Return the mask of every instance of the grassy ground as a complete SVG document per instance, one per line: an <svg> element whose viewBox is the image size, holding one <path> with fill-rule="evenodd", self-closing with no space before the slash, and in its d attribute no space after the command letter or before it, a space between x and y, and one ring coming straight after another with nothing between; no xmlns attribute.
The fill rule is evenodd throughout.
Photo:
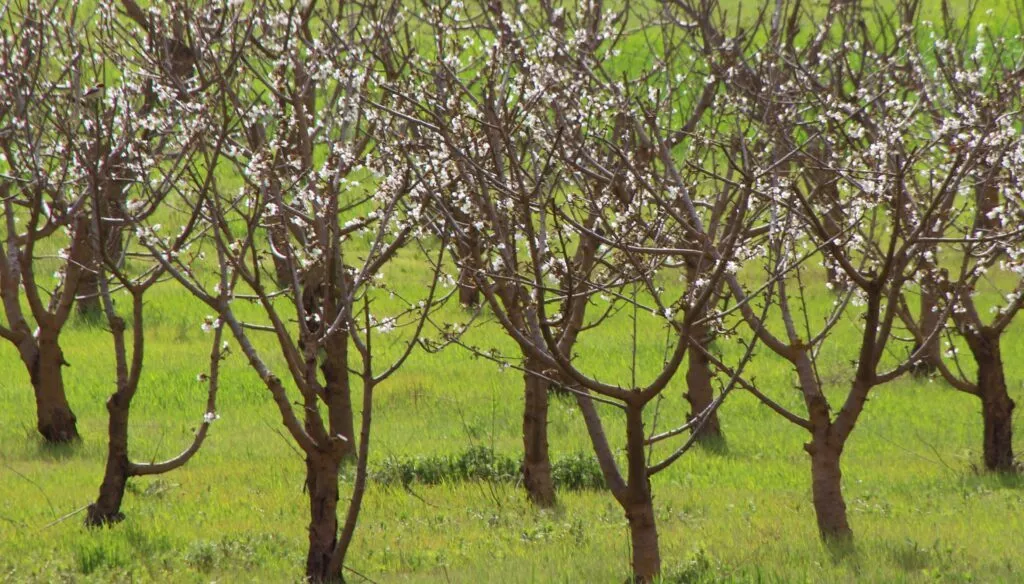
<svg viewBox="0 0 1024 584"><path fill-rule="evenodd" d="M666 576L681 581L739 581L1014 582L1024 570L1024 479L979 475L981 435L980 404L940 383L905 379L876 390L843 458L846 497L857 538L856 553L834 558L818 543L810 500L809 463L801 448L806 436L743 393L731 396L721 411L727 447L693 452L653 480ZM110 530L86 531L79 511L96 496L104 459L105 399L114 386L109 337L101 328L76 321L64 335L68 392L85 441L72 447L43 446L34 429L32 397L27 375L11 345L0 344L0 539L0 581L294 582L300 580L305 548L306 499L302 489L302 461L290 445L264 387L236 353L226 362L217 422L203 451L184 469L162 477L133 480L124 505L128 520ZM621 582L628 573L628 535L623 514L607 492L563 491L556 511L536 512L513 485L471 481L409 488L371 485L349 567L375 582ZM379 466L386 458L457 454L481 445L513 458L520 447L521 376L454 349L439 355L418 354L378 393L371 461ZM147 366L133 412L132 447L136 459L166 458L184 447L202 416L205 387L195 379L204 370L209 338L199 328L207 311L168 286L154 293L147 308ZM580 358L588 370L607 379L627 381L631 359L630 322L623 316L584 342ZM836 398L842 397L851 371L856 330L852 318L829 341L822 363L823 381ZM551 445L556 459L590 450L583 426L570 400L554 399L551 414ZM799 404L790 369L764 354L751 367L759 386L786 404ZM1018 401L1024 400L1024 332L1018 323L1003 345L1011 392ZM637 344L641 379L662 361L665 331L651 318ZM664 430L685 417L681 374L659 407L657 427ZM492 324L472 334L478 345L509 347ZM622 427L613 410L603 409L614 444L622 445ZM740 348L723 341L719 349L734 357ZM395 267L395 276L416 271L407 263ZM832 301L822 291L817 310ZM447 316L464 318L453 307Z"/></svg>
<svg viewBox="0 0 1024 584"><path fill-rule="evenodd" d="M722 451L696 451L653 480L666 572L687 581L1013 581L1024 569L1024 480L979 475L980 417L977 401L936 383L903 380L876 391L847 450L844 467L847 500L858 543L856 555L833 559L817 542L810 500L808 457L800 449L805 436L746 395L731 396L721 412L728 443ZM218 421L202 453L181 472L133 481L125 502L127 521L110 530L86 531L79 513L60 523L52 522L90 502L98 487L104 455L104 399L112 386L108 336L99 328L76 322L65 336L69 393L85 442L58 450L41 444L32 426L32 399L26 373L9 345L0 351L0 523L0 581L297 581L304 557L306 500L302 488L302 462L283 437L265 389L236 354L227 361ZM377 582L488 581L533 582L621 581L628 572L628 539L623 516L607 492L562 492L555 512L535 512L514 485L468 482L406 488L371 485L350 566ZM460 453L473 446L487 446L504 455L518 455L521 376L455 350L437 355L420 354L379 392L372 457L375 466L386 458ZM205 312L168 287L156 292L148 307L148 366L132 419L133 455L144 460L172 455L185 444L201 417L204 386L195 380L209 347L199 325ZM583 358L593 372L615 380L628 373L630 358L629 320L621 317L598 339L584 339ZM550 442L557 458L589 450L581 420L568 400L553 400ZM839 396L848 380L854 327L849 323L830 341L823 364L823 381ZM750 371L760 386L787 403L797 403L791 372L763 354ZM652 321L638 343L641 377L662 359L664 335ZM1012 393L1020 401L1024 368L1014 357L1022 353L1024 339L1018 326L1004 344ZM664 429L684 416L681 376L660 407L658 427ZM480 345L501 344L501 333L491 326L473 333ZM623 435L614 411L605 410L611 436L620 445ZM732 355L739 349L722 342L720 350Z"/></svg>

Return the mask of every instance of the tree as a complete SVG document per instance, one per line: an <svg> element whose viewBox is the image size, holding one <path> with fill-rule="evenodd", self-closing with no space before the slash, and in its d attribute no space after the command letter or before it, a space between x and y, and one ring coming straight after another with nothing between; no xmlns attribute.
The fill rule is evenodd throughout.
<svg viewBox="0 0 1024 584"><path fill-rule="evenodd" d="M0 290L6 322L0 326L0 336L15 346L29 374L35 395L37 428L47 442L66 442L78 439L76 420L66 397L63 368L68 365L60 344L60 335L70 316L89 246L87 198L83 195L87 160L80 157L82 143L87 143L94 123L89 114L102 97L102 80L97 64L88 59L82 23L77 18L79 2L25 0L10 4L0 17L7 32L0 39L0 147L3 178L0 184L5 237L0 247ZM38 273L53 270L54 278Z"/></svg>
<svg viewBox="0 0 1024 584"><path fill-rule="evenodd" d="M922 112L921 97L901 82L916 47L909 4L900 3L893 13L880 12L873 37L861 23L858 5L833 8L851 11L816 28L822 46L808 45L819 57L805 58L781 39L794 37L783 33L784 5L764 24L766 43L744 69L763 72L759 105L740 100L747 119L756 120L767 140L750 148L758 156L751 176L772 206L770 278L777 283L777 304L784 333L778 334L747 307L740 311L765 346L794 365L807 416L799 416L758 390L754 393L774 410L812 435L805 448L811 459L812 491L819 532L827 542L848 543L853 537L842 492L841 456L872 390L912 369L934 340L937 329L919 337L917 346L901 355L894 348L904 288L922 271L933 233L943 232L962 183L975 164L961 156L949 157L941 150L934 119ZM841 406L833 408L818 376L816 363L824 341L849 303L860 308L856 367ZM803 263L809 249L840 270L846 292L824 316L811 313ZM789 170L785 162L797 154L812 167ZM740 282L729 279L736 302L746 306ZM777 272L787 265L799 266L790 282ZM836 196L820 197L822 184L834 184ZM801 181L803 172L815 174L814 180ZM861 32L850 40L850 25ZM821 317L821 326L812 326L812 320Z"/></svg>
<svg viewBox="0 0 1024 584"><path fill-rule="evenodd" d="M674 99L647 94L645 81L670 77L677 88L706 81L699 69L677 79L671 66L638 72L637 79L619 83L609 64L628 19L625 12L604 12L600 4L581 7L575 12L543 3L538 10L509 11L495 2L482 15L464 14L453 4L444 22L473 23L478 15L483 33L461 35L453 25L435 24L436 56L420 82L402 93L422 131L441 143L455 179L453 193L439 202L453 234L465 229L467 221L485 234L483 260L474 275L487 307L519 349L529 393L533 379L559 383L575 396L607 485L626 516L631 534L633 578L652 582L660 572L661 560L650 478L676 461L697 439L696 434L659 462L650 462L650 445L681 434L708 419L722 397L681 427L655 436L645 428L645 416L687 359L698 327L719 328L711 306L717 302L719 286L757 210L746 205L751 191L697 165L680 176L665 172L659 146L649 138L648 119L673 120L679 116ZM641 371L635 360L613 382L590 374L578 339L586 335L609 335L606 325L615 317L633 319L631 342L636 344L638 331L666 328L670 338L665 364ZM707 158L708 168L720 170L737 141L721 139L727 112L721 111L705 126L696 124L675 145L693 147L695 159ZM620 467L596 404L607 406L625 419L625 462ZM665 201L698 203L700 224L715 223L715 230L698 229L688 222L667 222ZM691 259L700 275L681 286L662 286L662 273L678 271L680 258ZM733 370L724 393L737 384L753 344ZM477 353L506 364L520 360L471 346ZM699 121L708 105L691 110Z"/></svg>
<svg viewBox="0 0 1024 584"><path fill-rule="evenodd" d="M90 28L92 43L102 56L102 65L110 70L116 70L123 87L125 79L131 79L131 85L117 98L122 100L122 107L134 109L135 117L145 122L133 124L139 139L133 146L154 159L163 158L163 150L175 146L166 127L161 127L160 111L177 102L187 101L197 88L194 81L197 65L197 52L191 45L197 42L211 42L218 36L217 8L206 7L205 12L196 12L179 2L169 2L171 14L186 12L189 16L179 21L172 16L165 21L159 12L145 12L132 0L120 0L121 9L136 27L126 27L116 16L113 3L93 14L94 19ZM88 223L101 231L95 235L105 242L107 255L123 262L124 233L121 211L126 201L124 196L138 177L128 172L127 153L123 148L112 148L113 142L101 136L95 140L93 158L106 161L105 169L118 169L120 175L98 177L102 195L92 203L95 212L108 220ZM102 260L87 254L83 259L84 268L76 290L77 313L88 319L100 319L104 317L99 280ZM95 127L109 127L113 110L97 98L84 114ZM189 31L176 24L190 18L200 18L211 24L193 32L194 39L184 38ZM103 91L96 96L101 98L108 92Z"/></svg>
<svg viewBox="0 0 1024 584"><path fill-rule="evenodd" d="M438 286L447 241L430 246L430 235L437 233L428 204L429 194L447 186L443 168L432 162L431 145L418 140L405 119L388 113L390 100L383 87L408 57L391 51L390 38L404 30L398 4L341 5L309 3L289 12L267 1L232 7L223 48L244 52L238 59L220 58L216 45L202 62L218 69L205 74L216 86L216 104L204 110L207 127L221 130L207 145L201 167L218 169L218 173L192 174L181 198L198 213L219 281L212 285L197 265L186 264L181 254L170 253L170 243L146 230L146 245L163 268L183 287L215 312L210 318L228 328L277 407L287 431L304 456L310 518L306 578L315 582L340 581L366 489L375 390L403 365L416 346L428 318L445 298ZM381 278L397 258L423 260L428 267L419 298ZM342 522L338 523L339 475L344 459L355 458L355 479ZM271 369L271 353L285 365L283 377ZM241 187L226 190L222 173L241 181ZM273 342L271 351L251 339L265 333ZM254 310L235 310L240 298L254 303ZM360 399L359 425L353 421L355 399Z"/></svg>
<svg viewBox="0 0 1024 584"><path fill-rule="evenodd" d="M951 386L980 399L983 425L983 458L985 469L1004 472L1017 470L1012 439L1014 402L1008 392L1001 345L1004 334L1024 304L1020 225L1024 215L1019 195L1022 177L1022 141L1013 121L1024 94L1024 79L1013 71L1018 66L1013 51L1014 43L981 24L972 45L966 26L957 24L944 3L943 24L929 28L939 41L924 43L913 61L908 83L924 96L922 106L937 124L938 148L947 161L961 158L969 161L969 170L959 184L959 198L945 213L951 218L929 234L928 260L920 272L922 295L926 286L937 299L930 304L922 302L920 316L915 318L908 305L902 315L917 342L937 329L949 339L948 359L936 359L932 365ZM972 381L961 367L953 339L956 335L963 340L973 360L976 376ZM992 307L993 317L983 316L978 295L992 291L1000 298ZM939 319L941 306L946 306L954 327ZM1005 285L998 274L1013 276ZM973 10L967 14L966 23L972 22Z"/></svg>
<svg viewBox="0 0 1024 584"><path fill-rule="evenodd" d="M110 64L116 63L121 74L117 87L109 88L110 98L96 117L91 141L83 141L82 151L74 154L89 162L84 165L92 226L88 231L92 275L114 345L116 389L106 403L108 413L107 460L97 500L87 508L86 526L107 525L122 521L121 504L129 477L166 473L187 463L200 449L216 416L220 362L227 356L227 344L222 342L222 322L202 324L204 329L214 329L208 370L197 375L209 387L203 417L191 444L176 457L160 463L141 463L130 460L128 428L132 402L142 381L145 356L144 296L166 275L166 268L151 257L145 246L160 238L154 218L181 199L189 200L187 176L199 184L209 184L218 168L204 165L203 152L225 134L204 125L203 104L215 92L212 85L183 94L176 94L174 80L154 73L146 52L126 53L118 35L116 15L112 8L100 13L99 27ZM167 240L164 252L187 270L200 263L192 245L203 242L201 214L210 189L201 189L178 233ZM129 323L115 309L114 292L125 291L131 298ZM177 95L157 107L151 103L138 104L135 95L158 95ZM226 303L227 272L221 272L216 303ZM216 43L214 36L205 33L195 39L204 44ZM131 59L132 54L144 56L139 62Z"/></svg>

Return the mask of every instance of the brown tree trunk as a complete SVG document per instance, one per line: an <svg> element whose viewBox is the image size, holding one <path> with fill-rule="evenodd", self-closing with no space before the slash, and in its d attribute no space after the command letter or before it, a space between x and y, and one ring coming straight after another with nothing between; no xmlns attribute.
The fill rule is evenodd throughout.
<svg viewBox="0 0 1024 584"><path fill-rule="evenodd" d="M459 276L457 284L459 291L459 301L462 306L475 307L480 304L480 291L474 278L474 271L478 268L479 258L479 234L472 233L458 243L457 247L459 267Z"/></svg>
<svg viewBox="0 0 1024 584"><path fill-rule="evenodd" d="M540 507L551 507L555 505L556 499L552 475L547 432L548 420L548 381L529 372L539 370L537 364L527 360L526 367L528 371L524 374L525 388L525 401L523 419L523 435L524 453L523 466L524 484L531 502Z"/></svg>
<svg viewBox="0 0 1024 584"><path fill-rule="evenodd" d="M983 452L986 469L1001 472L1008 472L1016 469L1012 440L1012 415L1015 404L1008 394L1001 354L998 332L987 335L983 333L969 343L978 367L978 394L982 402L982 412L984 428Z"/></svg>
<svg viewBox="0 0 1024 584"><path fill-rule="evenodd" d="M828 182L830 177L824 175L821 194L829 208L823 217L828 234L833 237L842 232L845 221L843 216L838 185L835 181ZM826 278L831 287L831 291L838 294L844 291L848 284L842 268L833 262L828 262L826 266Z"/></svg>
<svg viewBox="0 0 1024 584"><path fill-rule="evenodd" d="M338 485L340 463L328 456L317 454L307 456L307 486L310 504L309 547L307 556L306 573L307 580L317 584L343 581L341 573L331 569L331 559L337 543L338 529L337 508L339 496Z"/></svg>
<svg viewBox="0 0 1024 584"><path fill-rule="evenodd" d="M99 287L98 274L95 268L95 263L90 257L79 278L76 290L76 310L79 316L89 320L97 321L102 317L103 312L99 296Z"/></svg>
<svg viewBox="0 0 1024 584"><path fill-rule="evenodd" d="M999 228L1001 223L998 217L989 215L999 204L1000 197L998 183L995 179L996 171L988 170L985 176L978 179L975 184L975 194L976 210L973 227L974 231L990 232Z"/></svg>
<svg viewBox="0 0 1024 584"><path fill-rule="evenodd" d="M70 442L79 439L76 424L76 418L67 401L62 374L62 367L67 364L64 359L55 334L43 328L39 335L38 344L27 352L23 351L22 358L29 369L31 382L34 390L37 410L37 428L47 442L56 443Z"/></svg>
<svg viewBox="0 0 1024 584"><path fill-rule="evenodd" d="M115 393L107 402L107 409L109 413L108 430L108 451L104 477L97 500L88 507L85 525L92 527L114 524L124 519L124 515L120 511L127 480L130 475L130 464L127 451L128 437L128 419L129 405L125 396Z"/></svg>
<svg viewBox="0 0 1024 584"><path fill-rule="evenodd" d="M349 384L347 372L343 365L347 360L347 348L343 345L348 342L348 338L341 335L342 339L329 339L328 344L341 344L341 347L331 346L327 348L328 356L321 368L325 381L325 390L327 394L327 403L331 404L329 411L329 424L333 435L341 434L348 440L344 455L345 458L355 458L357 451L357 440L354 427L354 413L352 403L351 388ZM340 354L340 358L333 357Z"/></svg>
<svg viewBox="0 0 1024 584"><path fill-rule="evenodd" d="M685 397L691 408L687 420L692 420L697 416L706 411L714 401L714 391L711 383L713 378L709 360L706 355L713 337L713 333L708 326L696 325L691 332L691 345L688 351L688 367L686 376L687 390ZM703 424L692 429L698 442L705 444L720 442L723 438L717 411L711 411ZM690 281L695 281L699 276L698 266L692 264L687 267L687 276Z"/></svg>
<svg viewBox="0 0 1024 584"><path fill-rule="evenodd" d="M829 444L826 438L816 438L804 447L811 456L812 482L812 494L819 532L825 543L852 543L853 533L848 523L846 506L842 493L840 461L842 449Z"/></svg>
<svg viewBox="0 0 1024 584"><path fill-rule="evenodd" d="M467 307L477 307L480 303L480 292L472 276L473 268L467 265L463 265L459 271L458 287L459 289L459 299L460 305Z"/></svg>
<svg viewBox="0 0 1024 584"><path fill-rule="evenodd" d="M100 233L96 234L104 247L104 257L97 257L92 246L84 246L80 262L83 266L75 291L76 310L79 316L94 320L98 320L103 317L103 307L100 299L99 268L104 259L110 260L118 265L122 264L123 242L121 225L115 222L124 219L119 202L112 197L121 197L121 191L131 183L121 180L109 180L104 188L104 198L101 208L95 211L101 216ZM96 230L95 224L89 221L88 228L91 232ZM87 237L92 238L93 233Z"/></svg>
<svg viewBox="0 0 1024 584"><path fill-rule="evenodd" d="M918 360L914 365L912 372L915 376L929 376L935 373L937 369L937 364L941 358L940 347L940 339L938 335L933 333L942 326L939 317L939 313L936 309L938 300L937 293L933 282L926 278L921 287L921 296L919 318L919 328L924 339L931 338L918 356ZM914 353L921 349L921 343L916 343L914 349Z"/></svg>
<svg viewBox="0 0 1024 584"><path fill-rule="evenodd" d="M277 218L278 223L269 227L269 236L271 244L278 253L272 253L273 262L275 270L276 283L280 288L285 289L292 287L293 283L293 277L288 260L280 256L283 250L288 248L289 244L286 228L281 224L285 219Z"/></svg>
<svg viewBox="0 0 1024 584"><path fill-rule="evenodd" d="M626 418L628 479L626 491L620 501L625 510L630 530L632 554L633 581L642 584L653 582L659 577L661 569L660 553L656 523L653 506L653 497L647 472L647 464L644 447L645 437L642 406L627 405Z"/></svg>
<svg viewBox="0 0 1024 584"><path fill-rule="evenodd" d="M659 574L661 564L657 530L652 502L648 492L648 496L645 501L638 502L628 508L626 514L629 525L632 549L632 565L634 582L644 584L655 581Z"/></svg>
<svg viewBox="0 0 1024 584"><path fill-rule="evenodd" d="M693 332L694 346L689 350L688 361L688 368L686 376L687 390L685 397L691 408L687 419L691 420L702 413L707 411L715 399L712 384L712 375L709 361L704 351L707 351L711 336L706 327L701 326L695 328ZM723 439L723 435L717 411L711 411L702 425L695 427L693 431L696 435L698 441L705 444L719 442Z"/></svg>

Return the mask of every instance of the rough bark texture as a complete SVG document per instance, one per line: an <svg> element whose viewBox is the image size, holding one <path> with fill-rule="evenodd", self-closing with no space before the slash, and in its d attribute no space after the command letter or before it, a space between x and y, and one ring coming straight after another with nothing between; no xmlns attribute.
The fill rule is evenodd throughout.
<svg viewBox="0 0 1024 584"><path fill-rule="evenodd" d="M130 464L127 451L128 437L128 404L123 396L115 393L107 402L107 409L109 413L108 430L108 450L103 482L101 484L97 500L88 507L85 525L94 527L117 523L125 518L120 509L128 477L130 476Z"/></svg>
<svg viewBox="0 0 1024 584"><path fill-rule="evenodd" d="M655 581L659 574L661 564L657 530L652 502L649 496L646 501L639 502L627 509L626 514L629 524L633 553L632 558L633 576L635 582L644 584Z"/></svg>
<svg viewBox="0 0 1024 584"><path fill-rule="evenodd" d="M919 316L919 327L922 337L926 339L932 337L920 354L917 362L911 372L916 376L929 376L935 373L941 357L940 337L932 333L942 326L939 317L939 313L936 309L938 297L934 285L927 281L922 283L921 292L921 300ZM915 352L921 349L921 342L914 345Z"/></svg>
<svg viewBox="0 0 1024 584"><path fill-rule="evenodd" d="M812 476L812 495L819 532L825 543L846 543L852 541L853 534L848 522L846 505L842 494L840 461L841 449L828 444L826 439L817 438L804 447L811 456Z"/></svg>
<svg viewBox="0 0 1024 584"><path fill-rule="evenodd" d="M329 423L333 434L342 434L347 440L344 457L348 458L355 457L357 450L357 440L354 424L354 413L351 398L351 391L346 371L332 363L333 359L329 358L321 368L325 378L325 389L328 401L331 405L329 412ZM341 342L347 343L347 336Z"/></svg>
<svg viewBox="0 0 1024 584"><path fill-rule="evenodd" d="M320 454L307 456L307 487L310 505L309 545L306 568L306 580L317 584L342 581L341 573L331 570L331 561L337 542L338 529L337 508L339 496L338 485L339 463L326 456Z"/></svg>
<svg viewBox="0 0 1024 584"><path fill-rule="evenodd" d="M653 506L653 497L648 476L644 445L645 436L642 407L631 404L627 408L626 416L628 483L626 491L620 502L624 508L629 525L631 538L633 578L634 582L646 584L654 581L660 576L661 564L657 530Z"/></svg>
<svg viewBox="0 0 1024 584"><path fill-rule="evenodd" d="M983 450L985 466L988 470L1004 472L1016 470L1012 439L1012 415L1015 404L1008 394L999 341L998 333L986 335L984 332L978 335L968 335L968 342L978 366L978 395L982 402L982 412L984 428Z"/></svg>
<svg viewBox="0 0 1024 584"><path fill-rule="evenodd" d="M80 278L77 290L76 309L78 315L89 320L97 320L102 317L102 309L99 298L99 288L98 275L95 270L84 270Z"/></svg>
<svg viewBox="0 0 1024 584"><path fill-rule="evenodd" d="M480 250L479 234L472 232L457 244L458 260L460 265L457 285L459 290L459 301L462 306L471 307L479 306L481 301L481 294L474 277L474 272L479 264Z"/></svg>
<svg viewBox="0 0 1024 584"><path fill-rule="evenodd" d="M37 428L47 442L60 443L77 440L79 436L76 426L76 418L67 401L63 382L62 367L66 364L55 335L40 332L38 344L29 354L22 354L22 359L29 368L31 381L34 390L37 410Z"/></svg>
<svg viewBox="0 0 1024 584"><path fill-rule="evenodd" d="M552 507L556 501L550 462L547 430L548 422L548 381L529 372L537 365L527 363L528 372L524 374L525 388L525 402L523 418L523 432L524 454L523 464L524 484L531 502L540 507Z"/></svg>
<svg viewBox="0 0 1024 584"><path fill-rule="evenodd" d="M685 397L691 408L688 419L692 419L701 413L706 411L714 401L714 393L712 385L712 374L709 361L705 353L711 338L710 333L705 327L696 327L692 336L702 349L695 348L689 349L688 362L688 368L686 376L687 390ZM704 443L720 442L723 438L721 427L717 411L711 411L703 424L693 429L698 441Z"/></svg>

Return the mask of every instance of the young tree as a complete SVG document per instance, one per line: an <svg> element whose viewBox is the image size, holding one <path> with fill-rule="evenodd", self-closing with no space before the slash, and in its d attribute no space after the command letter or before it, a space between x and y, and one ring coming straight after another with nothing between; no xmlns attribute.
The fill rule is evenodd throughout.
<svg viewBox="0 0 1024 584"><path fill-rule="evenodd" d="M178 456L160 463L140 463L130 460L128 428L132 402L143 379L146 336L143 303L145 295L166 274L165 267L152 258L145 247L159 230L154 224L157 213L166 220L168 209L176 207L179 199L190 200L188 176L198 184L209 184L218 168L204 165L203 151L216 145L227 129L206 126L205 100L216 93L213 84L192 85L187 93L179 93L176 79L162 74L145 51L124 51L131 43L121 38L116 12L110 7L98 14L97 35L108 65L121 72L116 86L108 88L106 100L75 155L85 161L86 188L92 226L89 230L90 267L112 338L116 372L116 390L107 401L108 419L107 456L105 471L96 501L88 507L86 526L108 525L122 520L121 505L129 477L166 473L186 464L201 447L215 418L220 361L227 355L227 345L222 343L222 323L202 326L214 329L209 368L197 377L209 386L204 417L191 444ZM202 242L203 234L197 232L209 189L199 190L177 234L167 240L166 253L187 269L199 261L191 245ZM131 297L130 324L114 308L114 291L125 291ZM231 283L226 272L220 271L216 303L224 303ZM194 41L204 47L216 42L214 36L201 31ZM157 94L169 96L160 103L152 101ZM139 94L147 96L140 105Z"/></svg>
<svg viewBox="0 0 1024 584"><path fill-rule="evenodd" d="M1022 233L1020 227L1024 214L1020 195L1024 166L1024 143L1014 122L1024 94L1024 78L1014 71L1019 66L1015 42L981 24L977 26L973 44L966 25L958 25L946 4L942 26L929 26L919 54L914 57L908 83L923 95L923 107L935 121L940 142L937 147L947 161L964 158L970 166L960 185L960 197L945 213L951 218L929 234L928 260L920 274L922 292L926 285L943 301L933 303L929 319L923 310L917 319L907 307L902 317L918 342L932 331L944 327L945 321L938 322L939 306L950 306L953 327L942 330L950 340L949 360L937 359L933 366L954 388L979 398L982 406L984 468L1003 472L1016 470L1012 436L1014 402L1008 392L1001 345L1005 332L1024 305L1024 257L1021 252ZM976 376L972 381L965 375L951 341L954 334L963 338L973 360ZM993 317L984 317L977 295L992 292L1000 298L992 308ZM972 23L973 10L965 20Z"/></svg>
<svg viewBox="0 0 1024 584"><path fill-rule="evenodd" d="M656 437L645 430L645 415L685 362L698 327L716 327L709 305L717 300L719 285L749 227L748 189L730 184L698 164L680 177L667 175L646 127L648 118L668 121L679 116L674 99L649 95L643 82L648 78L664 78L670 66L637 72L637 79L620 82L607 66L626 27L626 12L605 12L599 2L570 10L544 3L538 8L512 11L494 2L480 15L466 14L453 4L444 22L470 23L478 15L486 34L460 35L454 26L438 24L436 57L420 82L402 93L410 115L421 119L420 128L440 142L457 178L453 193L438 202L454 234L466 228L465 217L485 234L483 260L473 275L490 311L518 347L529 393L534 379L558 383L575 395L608 487L626 515L631 533L633 578L652 582L660 572L661 559L650 478L671 464L694 443L694 436L662 461L651 464L649 446L703 422L721 399L687 425ZM671 340L666 361L652 371L632 361L614 381L596 378L578 340L585 335L609 335L607 325L615 316L635 319L631 339L635 347L638 331L668 327ZM691 142L689 130L677 143L698 149L697 159L728 151L735 140L718 141L724 111ZM700 205L699 221L717 226L710 231L664 220L664 199L680 202L682 190ZM626 426L624 467L614 454L596 402L613 407L624 416ZM678 258L691 258L701 276L682 285L664 286L662 271L678 271ZM674 78L675 88L706 81L700 71ZM474 349L504 363L520 360ZM726 391L736 382L749 353L737 367ZM703 110L693 109L698 120Z"/></svg>
<svg viewBox="0 0 1024 584"><path fill-rule="evenodd" d="M121 0L120 7L132 25L128 25L116 16L116 5L111 3L90 16L90 33L92 48L102 57L102 65L107 71L118 71L116 82L124 86L126 79L131 79L130 100L124 94L122 107L132 108L137 119L143 122L133 124L138 136L135 150L146 152L152 160L164 157L163 149L175 147L160 116L167 107L177 102L188 101L190 94L195 94L199 84L195 83L198 48L194 45L216 40L223 22L218 21L221 9L212 7L198 9L180 1L169 1L169 17L165 20L160 12L144 12L134 0ZM102 179L102 195L93 205L97 213L108 219L95 226L101 232L95 235L105 242L107 255L123 261L124 223L120 215L129 187L139 179L128 172L127 154L123 148L112 148L110 140L96 140L94 158L106 160L106 168L120 168L119 177ZM83 259L84 268L76 292L77 313L88 319L104 318L100 286L101 258L87 255ZM94 127L109 126L113 110L106 106L93 106L85 112ZM186 38L191 32L178 24L196 18L204 18L211 25L195 32L194 38ZM104 90L96 97L105 98L110 94ZM102 104L101 98L92 103Z"/></svg>
<svg viewBox="0 0 1024 584"><path fill-rule="evenodd" d="M975 164L964 156L945 156L934 119L923 112L921 96L902 83L916 47L909 4L900 3L893 13L881 12L870 35L855 12L833 20L839 30L820 27L816 38L823 39L817 59L803 58L782 41L781 15L776 12L765 32L769 42L748 60L747 71L758 71L765 89L746 115L757 121L769 139L757 164L763 192L773 201L774 241L772 262L791 265L804 248L820 251L829 263L839 268L848 290L815 331L804 283L796 271L798 291L794 293L785 279L778 279L778 309L786 334L776 336L764 322L751 318L749 308L741 312L764 344L793 364L807 412L805 418L760 395L767 404L812 435L805 448L811 457L812 489L819 530L825 541L845 543L853 540L842 492L841 456L873 389L912 369L934 340L937 329L919 337L917 346L902 356L894 347L904 288L912 283L925 265L931 234L943 232L961 187ZM858 308L860 332L856 367L841 407L834 408L824 391L815 364L825 337L837 321L848 300ZM801 182L801 172L789 171L783 163L792 152L800 152L816 179ZM819 196L822 182L837 184L838 198ZM731 281L734 297L742 304L742 291ZM850 71L858 72L848 83L837 83ZM850 41L845 26L862 32Z"/></svg>
<svg viewBox="0 0 1024 584"><path fill-rule="evenodd" d="M225 46L245 53L236 60L223 59L215 52L203 62L220 68L208 76L216 80L217 104L206 109L209 128L223 128L222 136L204 151L203 168L218 168L218 173L195 175L182 197L199 215L220 281L212 284L199 268L170 252L170 243L146 230L146 244L165 270L216 314L210 319L227 327L268 391L290 436L305 455L305 485L309 498L309 541L305 578L315 582L340 581L366 489L375 389L401 367L416 346L426 321L442 300L437 287L446 245L429 246L430 235L437 232L429 210L429 194L448 187L444 168L434 164L429 144L418 141L402 117L388 114L390 98L381 87L399 71L406 56L391 51L390 38L405 29L399 4L303 4L293 11L269 1L234 6ZM383 280L384 273L398 257L421 260L425 268L418 298L398 280ZM356 458L355 481L339 526L339 472L345 458ZM235 309L241 297L254 302L259 317ZM263 349L251 339L256 334L268 334L274 350ZM226 190L222 173L242 182L242 187ZM271 354L286 367L281 377L272 369ZM359 425L353 424L354 399L360 399ZM395 337L382 344L378 337Z"/></svg>
<svg viewBox="0 0 1024 584"><path fill-rule="evenodd" d="M84 23L79 20L79 2L27 0L7 4L0 16L5 33L0 38L0 168L3 174L0 190L5 235L0 246L0 293L6 322L0 324L0 336L15 346L29 374L35 395L37 428L47 442L67 442L79 438L75 418L66 397L63 370L67 365L60 343L60 334L69 319L88 250L89 218L84 186L86 164L80 145L94 122L92 114L102 96L102 75L84 47Z"/></svg>

